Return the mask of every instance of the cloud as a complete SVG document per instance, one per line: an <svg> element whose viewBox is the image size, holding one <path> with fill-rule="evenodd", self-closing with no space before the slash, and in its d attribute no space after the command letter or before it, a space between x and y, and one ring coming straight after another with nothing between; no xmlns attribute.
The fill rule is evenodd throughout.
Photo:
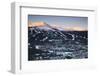
<svg viewBox="0 0 100 76"><path fill-rule="evenodd" d="M83 27L79 26L72 26L60 25L50 25L54 28L56 28L60 30L73 31L87 31L87 29Z"/></svg>
<svg viewBox="0 0 100 76"><path fill-rule="evenodd" d="M72 27L67 27L63 28L66 30L75 31L84 31L88 30L84 28L79 26L74 26Z"/></svg>
<svg viewBox="0 0 100 76"><path fill-rule="evenodd" d="M32 27L39 26L37 27L41 26L45 26L45 22L40 21L36 22L29 21L28 26L28 27Z"/></svg>

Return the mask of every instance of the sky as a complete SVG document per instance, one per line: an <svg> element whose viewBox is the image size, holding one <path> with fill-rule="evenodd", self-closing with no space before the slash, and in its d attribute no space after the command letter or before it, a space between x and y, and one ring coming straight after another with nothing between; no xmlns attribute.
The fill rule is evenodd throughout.
<svg viewBox="0 0 100 76"><path fill-rule="evenodd" d="M59 27L65 29L63 28L74 30L72 29L81 30L87 30L88 28L88 18L86 17L75 17L71 16L73 17L69 16L52 16L48 15L50 16L46 15L28 15L28 21L32 21L30 22L37 24L35 23L44 22L50 25L55 27Z"/></svg>

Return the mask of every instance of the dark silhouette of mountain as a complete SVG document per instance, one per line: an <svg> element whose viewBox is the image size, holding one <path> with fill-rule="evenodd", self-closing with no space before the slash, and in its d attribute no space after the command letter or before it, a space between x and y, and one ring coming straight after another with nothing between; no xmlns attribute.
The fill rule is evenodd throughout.
<svg viewBox="0 0 100 76"><path fill-rule="evenodd" d="M70 31L60 30L51 26L48 24L44 22L42 26L38 26L28 27L28 60L45 60L60 59L75 59L88 58L88 48L87 50L88 46L87 48L88 42L88 31Z"/></svg>

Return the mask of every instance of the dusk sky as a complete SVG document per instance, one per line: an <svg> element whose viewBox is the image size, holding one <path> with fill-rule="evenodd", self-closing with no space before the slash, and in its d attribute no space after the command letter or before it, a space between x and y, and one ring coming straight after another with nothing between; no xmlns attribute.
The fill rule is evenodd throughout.
<svg viewBox="0 0 100 76"><path fill-rule="evenodd" d="M28 21L31 21L32 23L39 22L45 22L50 25L53 26L60 27L73 29L73 28L81 30L87 30L88 28L88 18L86 17L78 17L64 16L51 16L37 15L28 15Z"/></svg>

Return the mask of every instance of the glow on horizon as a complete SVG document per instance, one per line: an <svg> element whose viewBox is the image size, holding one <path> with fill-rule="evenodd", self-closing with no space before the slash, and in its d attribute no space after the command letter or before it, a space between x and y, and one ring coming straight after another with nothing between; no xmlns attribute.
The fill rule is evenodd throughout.
<svg viewBox="0 0 100 76"><path fill-rule="evenodd" d="M68 31L87 31L88 29L88 18L86 17L76 17L62 16L49 16L35 15L29 15L28 18L28 27L32 27L36 26L40 27L41 25L41 27L45 26L45 23L49 24L51 26L54 28L55 28Z"/></svg>

